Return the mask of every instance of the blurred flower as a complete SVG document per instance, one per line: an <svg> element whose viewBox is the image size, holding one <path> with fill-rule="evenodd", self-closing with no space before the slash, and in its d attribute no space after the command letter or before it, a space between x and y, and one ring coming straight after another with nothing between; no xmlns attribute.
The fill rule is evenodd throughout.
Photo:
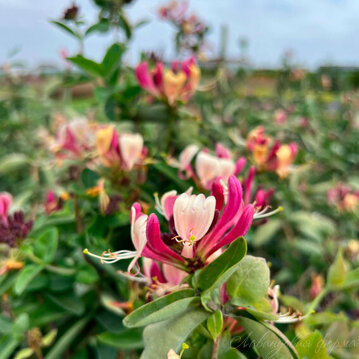
<svg viewBox="0 0 359 359"><path fill-rule="evenodd" d="M0 223L1 221L5 224L7 224L7 218L10 207L12 201L12 197L9 193L5 192L1 192L0 195Z"/></svg>
<svg viewBox="0 0 359 359"><path fill-rule="evenodd" d="M27 235L31 230L33 225L33 221L26 221L23 211L18 211L11 215L7 216L6 220L0 219L0 243L4 243L13 248L16 247L18 241L25 239Z"/></svg>
<svg viewBox="0 0 359 359"><path fill-rule="evenodd" d="M143 159L145 152L143 137L139 134L124 133L119 135L113 127L109 126L104 128L99 129L96 134L96 145L97 151L104 165L110 167L115 167L117 166L126 171L130 171L135 164L139 164Z"/></svg>
<svg viewBox="0 0 359 359"><path fill-rule="evenodd" d="M187 146L182 152L179 157L179 161L172 161L172 165L179 168L179 174L180 178L188 178L192 177L195 181L199 181L200 186L206 189L210 189L214 181L220 177L226 184L230 175L237 175L241 172L246 163L245 157L241 157L235 161L232 159L232 155L228 149L219 143L217 143L216 146L215 155L211 155L207 149L200 151L198 146L192 145ZM195 162L195 169L192 169L191 162L197 153L197 156Z"/></svg>
<svg viewBox="0 0 359 359"><path fill-rule="evenodd" d="M154 97L165 100L169 105L174 106L176 105L178 101L186 102L191 98L195 91L199 82L200 76L200 70L198 66L196 66L194 57L191 57L180 64L174 61L171 69L164 69L162 62L157 62L154 70L149 70L147 62L143 62L138 65L136 69L136 76L140 86L149 92Z"/></svg>
<svg viewBox="0 0 359 359"><path fill-rule="evenodd" d="M57 132L56 137L51 147L52 151L60 158L81 158L86 155L87 155L91 148L93 143L94 131L94 126L91 125L86 118L75 118L69 122L61 123Z"/></svg>
<svg viewBox="0 0 359 359"><path fill-rule="evenodd" d="M278 313L279 307L279 303L278 298L280 291L280 287L279 285L275 285L273 288L271 287L268 288L267 293L270 299L270 303L272 308L272 313L274 314Z"/></svg>
<svg viewBox="0 0 359 359"><path fill-rule="evenodd" d="M282 109L279 109L275 111L274 115L274 119L277 124L284 124L286 121L287 117L287 113L286 111Z"/></svg>
<svg viewBox="0 0 359 359"><path fill-rule="evenodd" d="M323 88L323 89L327 90L331 90L330 89L332 85L332 81L330 77L331 76L329 76L325 74L324 73L321 77L321 84Z"/></svg>
<svg viewBox="0 0 359 359"><path fill-rule="evenodd" d="M328 201L337 207L338 210L342 212L355 212L359 207L359 190L353 191L349 186L345 184L339 183L333 188L329 189L327 193Z"/></svg>
<svg viewBox="0 0 359 359"><path fill-rule="evenodd" d="M60 196L56 196L55 192L51 190L49 190L46 195L46 197L44 205L45 213L49 215L50 214L57 211L61 210L63 206L64 201L67 201L69 198L69 194L65 192L61 193Z"/></svg>
<svg viewBox="0 0 359 359"><path fill-rule="evenodd" d="M291 166L294 161L298 151L297 145L293 142L289 144L281 144L278 140L273 142L272 138L266 135L263 127L259 126L250 132L247 138L247 148L252 152L254 161L256 163L258 170L275 171L281 179L288 176Z"/></svg>
<svg viewBox="0 0 359 359"><path fill-rule="evenodd" d="M72 3L72 6L66 9L63 16L63 20L76 20L78 16L79 10L78 6L75 5L75 3Z"/></svg>
<svg viewBox="0 0 359 359"><path fill-rule="evenodd" d="M104 186L105 182L105 178L101 178L98 182L99 183L95 186L91 188L87 189L86 194L92 197L98 197L99 199L99 207L102 214L105 214L107 210L108 206L110 202L110 199L105 190Z"/></svg>
<svg viewBox="0 0 359 359"><path fill-rule="evenodd" d="M314 275L312 275L312 281L310 289L310 299L312 300L316 297L317 297L319 293L323 290L324 284L324 280L323 276L316 274Z"/></svg>

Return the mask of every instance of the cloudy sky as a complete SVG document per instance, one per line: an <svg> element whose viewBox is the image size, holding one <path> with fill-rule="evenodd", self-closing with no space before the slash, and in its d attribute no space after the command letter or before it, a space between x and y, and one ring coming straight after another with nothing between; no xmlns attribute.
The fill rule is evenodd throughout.
<svg viewBox="0 0 359 359"><path fill-rule="evenodd" d="M242 36L249 40L249 55L253 63L258 66L278 66L283 50L290 49L294 50L296 62L312 67L325 63L348 65L359 65L359 0L353 0L190 0L190 7L197 15L207 21L212 30L209 38L214 54L218 49L221 24L227 24L229 28L229 37L228 56L238 57L239 52L238 41ZM69 0L0 0L0 63L4 61L8 52L17 47L21 49L16 58L25 61L30 67L42 63L59 63L58 55L60 48L67 48L70 54L76 51L76 44L73 39L49 23L49 19L59 18L65 8L72 2ZM173 29L168 25L157 20L156 11L159 4L163 4L167 0L136 0L128 9L129 18L134 22L146 18L151 22L138 30L133 41L128 60L134 63L138 60L139 50L158 50L170 58L173 53L172 41ZM91 36L85 44L86 54L96 59L103 57L104 48L112 42L109 37ZM92 23L96 17L96 12L91 0L77 0L77 4L81 7L81 12Z"/></svg>

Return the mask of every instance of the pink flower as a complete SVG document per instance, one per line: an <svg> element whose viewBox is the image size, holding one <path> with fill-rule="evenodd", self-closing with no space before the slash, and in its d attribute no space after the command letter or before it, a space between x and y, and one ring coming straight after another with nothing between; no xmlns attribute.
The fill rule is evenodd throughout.
<svg viewBox="0 0 359 359"><path fill-rule="evenodd" d="M51 149L60 157L70 158L74 157L76 158L81 157L87 153L90 149L93 141L93 134L94 134L92 126L88 122L86 118L75 118L75 119L67 123L62 124L59 129L56 135L56 140Z"/></svg>
<svg viewBox="0 0 359 359"><path fill-rule="evenodd" d="M136 249L131 255L129 251L120 251L112 253L105 253L103 257L110 263L130 256L136 261L141 256L172 266L186 272L190 272L205 265L213 254L233 241L240 236L244 236L250 228L255 212L253 205L243 203L241 183L232 175L228 181L228 201L224 206L223 191L214 190L212 195L206 198L203 194L197 195L192 195L185 193L177 197L173 203L173 208L167 211L173 214L169 220L169 233L161 233L158 217L153 213L146 217L141 211L139 204L134 204L131 211L132 215L132 240ZM146 222L146 232L143 230ZM139 222L141 218L144 218L143 222Z"/></svg>
<svg viewBox="0 0 359 359"><path fill-rule="evenodd" d="M274 115L274 119L277 124L284 124L286 121L287 115L286 111L282 109L279 109L275 111Z"/></svg>
<svg viewBox="0 0 359 359"><path fill-rule="evenodd" d="M212 155L206 150L199 151L198 145L189 145L183 150L179 157L179 162L175 162L174 165L179 168L179 174L180 178L188 178L192 177L195 181L198 181L201 186L206 189L210 189L216 178L220 177L224 182L228 181L229 176L239 174L245 166L246 162L245 158L241 157L236 162L232 159L232 155L228 149L219 143L216 146L216 155ZM195 170L191 167L191 162L196 155L195 166Z"/></svg>
<svg viewBox="0 0 359 359"><path fill-rule="evenodd" d="M359 207L359 190L353 191L348 185L339 183L333 188L328 190L327 197L329 202L337 207L338 211L345 212L355 212Z"/></svg>
<svg viewBox="0 0 359 359"><path fill-rule="evenodd" d="M180 65L176 62L172 62L172 69L165 69L162 63L158 62L153 70L149 70L147 62L142 62L136 67L135 72L139 85L150 93L154 97L164 100L171 106L175 106L178 101L187 102L193 95L197 87L200 77L200 69L195 65L195 60L192 56L190 59L183 61Z"/></svg>
<svg viewBox="0 0 359 359"><path fill-rule="evenodd" d="M247 138L247 148L252 152L254 161L256 163L258 170L275 171L281 179L288 176L291 166L294 161L298 151L297 144L293 143L287 144L283 144L277 140L275 141L270 137L266 135L263 127L259 126L250 132Z"/></svg>
<svg viewBox="0 0 359 359"><path fill-rule="evenodd" d="M0 220L6 225L8 224L8 220L7 218L12 201L12 197L9 193L5 192L1 192L0 195Z"/></svg>
<svg viewBox="0 0 359 359"><path fill-rule="evenodd" d="M130 171L134 166L142 161L145 148L144 149L143 137L139 134L132 134L128 133L118 134L116 130L111 126L102 128L97 131L96 138L96 149L104 165L110 167L119 167L125 171Z"/></svg>

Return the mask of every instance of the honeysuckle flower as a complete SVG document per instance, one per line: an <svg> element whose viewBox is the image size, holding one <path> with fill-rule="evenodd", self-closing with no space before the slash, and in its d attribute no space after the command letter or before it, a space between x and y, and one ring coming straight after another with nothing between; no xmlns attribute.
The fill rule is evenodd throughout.
<svg viewBox="0 0 359 359"><path fill-rule="evenodd" d="M189 273L206 265L213 254L228 245L237 238L246 234L251 226L256 210L252 204L245 204L243 200L242 186L236 176L230 176L228 180L227 193L227 200L225 204L223 187L217 181L213 186L212 195L206 198L203 194L197 195L192 195L185 193L177 197L173 203L173 208L166 209L167 215L172 214L169 220L169 232L161 233L158 217L153 213L148 216L142 213L141 207L137 202L131 207L131 231L133 244L136 250L132 251L105 252L102 256L96 256L109 264L125 258L133 258L129 270L133 268L139 257L145 257L172 266Z"/></svg>
<svg viewBox="0 0 359 359"><path fill-rule="evenodd" d="M195 60L192 56L190 59L183 61L180 65L176 62L172 62L172 69L165 69L162 63L158 62L156 65L154 70L149 70L147 61L140 63L136 68L136 76L140 86L149 92L152 96L166 101L169 105L174 106L176 105L178 101L186 102L191 98L195 91L199 82L200 76L200 68L195 64Z"/></svg>
<svg viewBox="0 0 359 359"><path fill-rule="evenodd" d="M50 190L46 193L45 203L44 204L45 213L48 214L61 210L63 206L64 201L67 201L70 197L68 193L67 192L63 192L58 196L56 195L54 191Z"/></svg>
<svg viewBox="0 0 359 359"><path fill-rule="evenodd" d="M178 198L177 191L174 190L164 193L159 201L157 196L159 195L155 194L156 206L156 210L161 214L168 220L173 216L173 208L175 200ZM191 187L185 192L189 195L190 195L192 194L193 188Z"/></svg>
<svg viewBox="0 0 359 359"><path fill-rule="evenodd" d="M310 289L310 299L314 300L313 299L318 296L319 293L323 290L324 286L324 279L322 275L315 274L313 275L312 276L312 281Z"/></svg>
<svg viewBox="0 0 359 359"><path fill-rule="evenodd" d="M96 147L98 154L105 166L110 167L119 167L125 171L129 171L133 168L135 164L139 164L142 160L144 156L144 148L143 137L139 134L132 134L128 133L118 134L116 130L111 126L99 129L96 134Z"/></svg>
<svg viewBox="0 0 359 359"><path fill-rule="evenodd" d="M7 218L12 201L12 197L9 193L5 192L1 192L0 195L0 222L2 222L5 224L7 224Z"/></svg>
<svg viewBox="0 0 359 359"><path fill-rule="evenodd" d="M94 134L94 126L91 125L86 118L76 118L68 122L61 124L56 136L55 142L52 144L51 148L60 158L73 157L82 157L87 154L90 150L92 146Z"/></svg>
<svg viewBox="0 0 359 359"><path fill-rule="evenodd" d="M288 176L291 166L294 161L298 151L297 145L294 143L286 144L282 144L278 141L274 141L271 137L266 135L263 127L259 126L250 132L247 138L247 147L252 153L254 161L259 170L274 171L277 173L280 178L284 178Z"/></svg>
<svg viewBox="0 0 359 359"><path fill-rule="evenodd" d="M232 155L228 149L217 142L215 153L215 155L211 155L207 149L200 151L198 146L194 145L187 146L182 152L179 157L179 161L172 164L179 168L179 176L182 178L188 178L192 177L196 182L199 182L200 186L206 189L210 189L216 178L220 177L226 183L230 175L238 175L244 167L246 163L245 158L241 157L235 162L232 158ZM194 170L192 167L191 162L196 155Z"/></svg>
<svg viewBox="0 0 359 359"><path fill-rule="evenodd" d="M286 111L282 109L279 109L275 111L274 115L274 119L277 124L284 124L286 121L287 117L287 113Z"/></svg>
<svg viewBox="0 0 359 359"><path fill-rule="evenodd" d="M327 195L329 202L337 207L338 211L343 212L355 212L359 207L359 190L353 191L348 185L339 183L335 187L328 190Z"/></svg>
<svg viewBox="0 0 359 359"><path fill-rule="evenodd" d="M276 168L276 172L280 178L284 178L288 176L290 167L292 164L295 158L298 151L297 145L294 143L290 143L289 145L285 144L280 146L277 151L276 153L277 163Z"/></svg>
<svg viewBox="0 0 359 359"><path fill-rule="evenodd" d="M95 186L91 188L87 189L86 194L92 197L98 197L99 199L99 207L102 214L106 213L107 208L110 202L110 199L106 192L105 187L105 180L106 179L102 178L97 182L99 183Z"/></svg>

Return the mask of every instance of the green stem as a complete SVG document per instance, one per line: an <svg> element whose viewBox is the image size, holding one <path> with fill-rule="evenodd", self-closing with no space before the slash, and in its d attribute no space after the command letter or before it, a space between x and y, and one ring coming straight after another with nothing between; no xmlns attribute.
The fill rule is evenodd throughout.
<svg viewBox="0 0 359 359"><path fill-rule="evenodd" d="M220 334L213 343L212 350L211 359L218 359L218 355L220 343L221 338Z"/></svg>
<svg viewBox="0 0 359 359"><path fill-rule="evenodd" d="M319 305L322 300L330 291L330 289L326 287L319 293L311 303L308 310L309 313L315 311L315 310Z"/></svg>
<svg viewBox="0 0 359 359"><path fill-rule="evenodd" d="M46 270L47 270L53 273L54 273L66 276L71 276L75 274L76 272L76 270L75 269L59 267L51 265L47 265L45 266Z"/></svg>

